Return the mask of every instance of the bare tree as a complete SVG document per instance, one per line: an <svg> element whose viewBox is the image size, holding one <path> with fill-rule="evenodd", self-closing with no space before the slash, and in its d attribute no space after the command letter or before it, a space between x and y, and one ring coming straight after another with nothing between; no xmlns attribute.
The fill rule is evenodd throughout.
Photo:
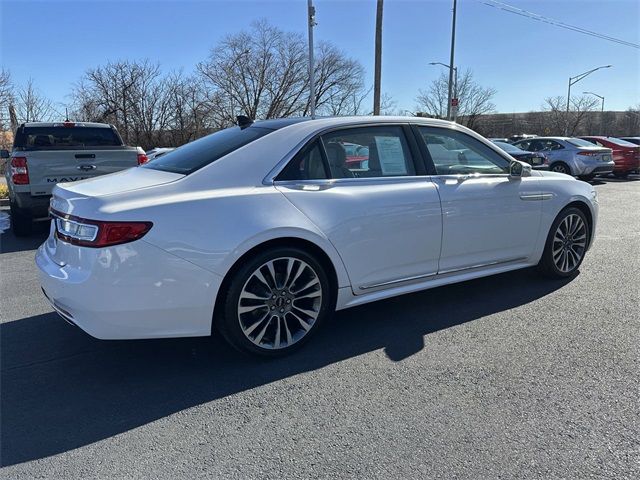
<svg viewBox="0 0 640 480"><path fill-rule="evenodd" d="M0 71L0 130L4 131L8 129L10 124L9 115L9 106L11 105L13 98L13 88L9 71L2 68Z"/></svg>
<svg viewBox="0 0 640 480"><path fill-rule="evenodd" d="M496 89L489 87L483 87L476 83L470 70L466 70L458 79L457 95L459 99L458 116L459 122L473 129L480 116L495 111L495 106L492 101L496 93ZM446 118L448 95L448 76L443 73L439 78L433 81L427 90L420 90L416 102L418 103L417 110L424 111L430 116L438 118Z"/></svg>
<svg viewBox="0 0 640 480"><path fill-rule="evenodd" d="M598 99L588 96L571 97L570 107L568 116L566 110L566 100L560 95L555 97L547 97L542 106L542 110L549 113L546 118L547 124L547 128L551 134L558 135L562 135L566 128L569 136L573 136L577 134L588 112L595 110L599 103Z"/></svg>
<svg viewBox="0 0 640 480"><path fill-rule="evenodd" d="M51 100L42 95L36 87L32 79L29 79L25 85L18 87L15 93L15 109L18 122L47 121L53 120L58 114L55 109Z"/></svg>
<svg viewBox="0 0 640 480"><path fill-rule="evenodd" d="M210 95L222 109L222 119L231 124L239 114L254 118L272 118L306 114L309 110L308 87L308 59L303 35L285 32L263 21L252 23L251 30L228 36L212 51L208 59L200 63L197 67ZM338 114L355 113L354 105L359 108L360 96L363 92L363 67L356 61L347 57L334 46L326 42L320 42L315 51L315 97L317 114Z"/></svg>

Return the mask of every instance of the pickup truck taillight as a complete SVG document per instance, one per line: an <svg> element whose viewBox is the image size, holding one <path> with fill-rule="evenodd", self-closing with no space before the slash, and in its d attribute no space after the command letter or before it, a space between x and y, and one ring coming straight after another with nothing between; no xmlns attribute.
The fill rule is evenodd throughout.
<svg viewBox="0 0 640 480"><path fill-rule="evenodd" d="M139 166L148 162L148 158L146 154L142 153L138 153L137 158L137 162Z"/></svg>
<svg viewBox="0 0 640 480"><path fill-rule="evenodd" d="M12 181L14 185L26 185L30 183L27 162L27 157L12 157L10 164L11 170L11 175Z"/></svg>
<svg viewBox="0 0 640 480"><path fill-rule="evenodd" d="M153 222L136 222L102 221L93 220L67 215L56 211L52 209L51 214L55 221L56 233L57 237L61 240L74 245L97 248L107 247L131 242L142 238L153 226Z"/></svg>

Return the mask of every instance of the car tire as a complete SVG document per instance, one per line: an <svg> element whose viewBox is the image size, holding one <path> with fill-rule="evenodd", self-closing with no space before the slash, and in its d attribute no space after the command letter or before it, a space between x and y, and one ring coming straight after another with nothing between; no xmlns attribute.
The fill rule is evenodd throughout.
<svg viewBox="0 0 640 480"><path fill-rule="evenodd" d="M618 173L614 173L614 175L616 178L625 179L628 177L630 172L616 172Z"/></svg>
<svg viewBox="0 0 640 480"><path fill-rule="evenodd" d="M547 276L558 278L564 278L572 276L577 272L584 258L591 236L590 226L586 216L581 210L575 207L567 207L560 212L554 221L549 231L542 257L538 265L539 270Z"/></svg>
<svg viewBox="0 0 640 480"><path fill-rule="evenodd" d="M13 203L11 201L10 206L10 210L11 228L14 235L18 237L22 237L27 236L31 234L33 230L33 218L29 215L25 213L20 209Z"/></svg>
<svg viewBox="0 0 640 480"><path fill-rule="evenodd" d="M569 167L566 163L562 162L556 162L552 164L551 163L550 170L551 171L558 173L563 173L567 175L571 175L571 171Z"/></svg>
<svg viewBox="0 0 640 480"><path fill-rule="evenodd" d="M233 273L221 303L222 311L216 318L217 329L230 344L241 352L271 357L284 356L300 348L313 336L325 319L334 309L334 296L327 272L321 262L314 256L301 249L292 247L275 247L262 252L245 262Z"/></svg>

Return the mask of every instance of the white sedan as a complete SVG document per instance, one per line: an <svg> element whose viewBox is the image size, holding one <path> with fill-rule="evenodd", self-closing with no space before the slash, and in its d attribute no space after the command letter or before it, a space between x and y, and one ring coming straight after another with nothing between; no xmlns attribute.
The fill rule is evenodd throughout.
<svg viewBox="0 0 640 480"><path fill-rule="evenodd" d="M51 201L51 234L35 255L44 293L60 315L98 339L121 339L198 336L219 332L241 351L269 355L285 354L301 346L333 311L407 293L536 265L547 275L563 277L575 274L592 242L598 207L596 193L591 185L562 174L532 170L469 129L444 121L397 117L350 117L338 118L242 121L240 126L223 130L174 150L145 165L114 174L56 186ZM344 146L362 146L354 158Z"/></svg>

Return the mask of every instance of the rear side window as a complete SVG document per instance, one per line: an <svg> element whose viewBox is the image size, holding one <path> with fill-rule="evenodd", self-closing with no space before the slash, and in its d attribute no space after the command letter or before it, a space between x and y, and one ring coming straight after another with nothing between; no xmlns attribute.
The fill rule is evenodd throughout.
<svg viewBox="0 0 640 480"><path fill-rule="evenodd" d="M187 175L252 142L274 131L269 129L251 126L247 128L233 127L222 130L187 144L152 160L142 167Z"/></svg>
<svg viewBox="0 0 640 480"><path fill-rule="evenodd" d="M86 147L121 146L122 142L118 135L110 128L82 127L61 127L53 126L51 127L22 127L17 130L14 142L14 148L33 150L44 149L42 150Z"/></svg>
<svg viewBox="0 0 640 480"><path fill-rule="evenodd" d="M316 140L312 145L298 154L281 173L276 180L303 180L326 179L328 178L319 145Z"/></svg>

